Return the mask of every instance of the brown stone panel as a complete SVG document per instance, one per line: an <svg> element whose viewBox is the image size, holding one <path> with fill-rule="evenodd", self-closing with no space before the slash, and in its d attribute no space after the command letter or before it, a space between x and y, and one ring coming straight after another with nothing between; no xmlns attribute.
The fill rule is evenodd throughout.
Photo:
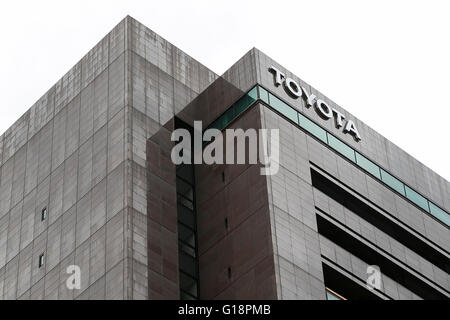
<svg viewBox="0 0 450 320"><path fill-rule="evenodd" d="M266 177L260 175L260 165L222 165L195 165L196 185L197 225L200 295L201 299L227 298L234 299L276 299L276 285ZM147 141L148 192L147 196L148 202L149 298L154 299L179 298L179 286L176 189L176 170L170 159L170 155L173 144L170 140L170 135L173 129L174 121L170 121ZM192 126L194 120L203 120L204 127L214 120L242 96L243 92L220 78L177 115L182 120ZM259 108L251 108L237 119L228 128L259 129L261 125ZM237 141L232 142L236 150ZM224 146L228 143L224 140Z"/></svg>
<svg viewBox="0 0 450 320"><path fill-rule="evenodd" d="M275 270L272 256L268 256L253 268L233 283L225 290L216 297L218 300L252 300L277 299L276 287L274 285L275 281Z"/></svg>
<svg viewBox="0 0 450 320"><path fill-rule="evenodd" d="M170 131L165 128L161 128L152 138L147 141L147 166L148 170L147 179L147 208L148 230L148 293L150 299L179 299L178 249L177 218L175 167L172 163L170 157L171 146L170 137Z"/></svg>
<svg viewBox="0 0 450 320"><path fill-rule="evenodd" d="M148 174L148 187L150 191L148 193L148 218L159 224L172 232L176 232L177 215L176 204L176 187L170 184L158 177L152 174Z"/></svg>
<svg viewBox="0 0 450 320"><path fill-rule="evenodd" d="M240 175L233 180L223 186L222 189L203 202L197 209L198 236L199 242L199 253L202 254L228 233L225 227L225 219L228 219L228 232L239 226L243 222L258 209L267 205L267 189L264 177L259 176L260 168L256 165L250 167ZM222 184L220 174L212 180L212 183ZM252 189L252 193L247 191ZM209 184L204 184L205 187Z"/></svg>
<svg viewBox="0 0 450 320"><path fill-rule="evenodd" d="M261 283L256 281L254 282L249 281L249 277L254 279L262 273L266 272L265 278L270 279L264 284L265 288L264 295L247 296L252 299L276 299L275 282L273 260L273 253L271 245L271 241L269 217L269 211L267 207L263 207L229 233L206 252L200 256L200 291L202 299L212 299L219 298L223 292L227 292L227 296L235 296L239 295L241 290L246 290L249 292L256 292ZM262 262L267 259L269 266L263 267ZM228 268L231 268L231 278L228 277ZM267 269L272 271L272 273L267 274Z"/></svg>
<svg viewBox="0 0 450 320"><path fill-rule="evenodd" d="M225 188L222 192L218 192L207 201L204 202L201 206L197 208L197 216L198 250L201 255L212 246L226 236L227 232L225 225L225 220L228 216L229 199L228 192L228 188Z"/></svg>
<svg viewBox="0 0 450 320"><path fill-rule="evenodd" d="M260 165L217 165L213 166L199 165L196 169L197 213L198 235L199 242L200 296L203 299L277 299L273 248L272 244L266 176L260 176ZM231 125L230 128L242 128L244 131L249 128L260 128L259 108L252 108ZM224 172L225 181L221 178ZM231 277L229 277L229 267L231 272Z"/></svg>
<svg viewBox="0 0 450 320"><path fill-rule="evenodd" d="M178 283L174 283L163 276L162 275L151 270L150 269L148 277L150 286L149 287L149 299L154 300L179 299L179 288Z"/></svg>

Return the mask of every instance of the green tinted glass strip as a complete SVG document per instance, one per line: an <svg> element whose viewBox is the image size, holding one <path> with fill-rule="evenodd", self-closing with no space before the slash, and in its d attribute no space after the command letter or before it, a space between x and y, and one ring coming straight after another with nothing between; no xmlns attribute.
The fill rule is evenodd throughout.
<svg viewBox="0 0 450 320"><path fill-rule="evenodd" d="M273 108L289 119L297 124L298 124L298 118L297 111L284 102L273 95L269 93L269 103L272 107Z"/></svg>
<svg viewBox="0 0 450 320"><path fill-rule="evenodd" d="M375 164L357 152L356 153L356 163L362 168L371 174L379 179L381 179L381 177L380 168Z"/></svg>
<svg viewBox="0 0 450 320"><path fill-rule="evenodd" d="M259 86L258 90L260 99L285 116L295 122L294 117L294 112L298 117L298 124L305 130L328 145L332 148L387 185L411 201L424 210L450 226L450 214L438 207L416 192L407 186L402 182L356 151L345 143L331 134L284 102L263 88Z"/></svg>
<svg viewBox="0 0 450 320"><path fill-rule="evenodd" d="M228 125L238 117L239 117L241 113L248 109L258 98L258 89L259 88L255 87L241 98L228 109L217 119L206 128L207 129L215 128L216 129L221 130L225 129Z"/></svg>
<svg viewBox="0 0 450 320"><path fill-rule="evenodd" d="M423 209L428 212L430 212L428 202L428 200L413 190L407 186L405 184L406 197L417 205Z"/></svg>
<svg viewBox="0 0 450 320"><path fill-rule="evenodd" d="M258 87L255 87L249 91L247 95L251 100L255 101L257 100L259 96L258 91Z"/></svg>
<svg viewBox="0 0 450 320"><path fill-rule="evenodd" d="M328 134L328 145L335 150L352 161L352 162L356 162L355 155L355 151L347 145L341 141L330 134Z"/></svg>
<svg viewBox="0 0 450 320"><path fill-rule="evenodd" d="M448 225L450 225L450 215L448 214L443 210L435 205L431 202L429 202L430 208L430 213L435 217L440 220L445 222Z"/></svg>
<svg viewBox="0 0 450 320"><path fill-rule="evenodd" d="M404 196L405 196L405 193L404 184L400 181L382 169L381 170L381 180L387 185L396 191Z"/></svg>
<svg viewBox="0 0 450 320"><path fill-rule="evenodd" d="M247 96L242 97L239 101L235 103L231 109L233 110L233 119L227 123L227 125L233 120L237 117L249 107L256 99L251 98L249 95L245 95Z"/></svg>
<svg viewBox="0 0 450 320"><path fill-rule="evenodd" d="M450 214L435 205L399 180L365 157L327 131L286 103L269 92L261 86L256 86L244 96L208 127L222 130L227 126L251 105L259 99L266 103L286 117L296 123L306 131L320 140L388 186L408 199L427 212L446 224L450 226Z"/></svg>
<svg viewBox="0 0 450 320"><path fill-rule="evenodd" d="M268 91L263 88L264 87L258 86L259 94L259 98L264 102L268 104L269 104L269 95Z"/></svg>
<svg viewBox="0 0 450 320"><path fill-rule="evenodd" d="M340 300L338 301L343 300L336 295L328 291L326 292L327 298L327 300L333 300L331 301L338 300Z"/></svg>
<svg viewBox="0 0 450 320"><path fill-rule="evenodd" d="M312 121L306 117L299 113L298 112L299 121L299 125L305 130L322 141L327 144L328 143L326 131Z"/></svg>

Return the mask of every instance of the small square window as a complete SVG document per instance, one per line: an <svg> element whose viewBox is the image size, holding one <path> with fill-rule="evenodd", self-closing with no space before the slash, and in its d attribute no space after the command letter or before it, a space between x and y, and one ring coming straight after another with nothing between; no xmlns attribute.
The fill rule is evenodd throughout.
<svg viewBox="0 0 450 320"><path fill-rule="evenodd" d="M44 264L44 254L41 254L39 257L39 268L41 268Z"/></svg>
<svg viewBox="0 0 450 320"><path fill-rule="evenodd" d="M47 209L46 206L43 210L42 208L41 215L41 221L42 221L46 220L47 216Z"/></svg>

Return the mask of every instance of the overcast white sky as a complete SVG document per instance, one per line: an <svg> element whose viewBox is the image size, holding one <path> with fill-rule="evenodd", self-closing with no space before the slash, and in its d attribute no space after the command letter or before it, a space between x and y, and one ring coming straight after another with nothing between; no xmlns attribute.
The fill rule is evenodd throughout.
<svg viewBox="0 0 450 320"><path fill-rule="evenodd" d="M324 1L320 0L308 1L248 1L240 0L214 1L128 0L24 1L0 1L0 40L2 44L0 52L0 135L10 126L43 94L123 18L129 14L220 75L252 47L257 47L366 123L441 175L450 181L450 103L448 97L450 83L450 1L381 1Z"/></svg>

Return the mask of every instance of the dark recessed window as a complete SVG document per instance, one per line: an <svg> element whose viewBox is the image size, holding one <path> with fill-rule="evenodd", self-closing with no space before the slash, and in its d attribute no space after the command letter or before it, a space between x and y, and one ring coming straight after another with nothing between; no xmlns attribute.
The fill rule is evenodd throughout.
<svg viewBox="0 0 450 320"><path fill-rule="evenodd" d="M228 222L228 218L225 218L225 229L228 230L229 223Z"/></svg>
<svg viewBox="0 0 450 320"><path fill-rule="evenodd" d="M39 257L39 268L41 268L44 264L44 254L41 254Z"/></svg>
<svg viewBox="0 0 450 320"><path fill-rule="evenodd" d="M221 175L222 177L222 182L225 182L225 172L223 171Z"/></svg>
<svg viewBox="0 0 450 320"><path fill-rule="evenodd" d="M41 214L41 221L42 221L46 220L47 216L47 209L46 207L42 209Z"/></svg>
<svg viewBox="0 0 450 320"><path fill-rule="evenodd" d="M228 267L228 277L230 280L232 275L231 271L231 267Z"/></svg>

